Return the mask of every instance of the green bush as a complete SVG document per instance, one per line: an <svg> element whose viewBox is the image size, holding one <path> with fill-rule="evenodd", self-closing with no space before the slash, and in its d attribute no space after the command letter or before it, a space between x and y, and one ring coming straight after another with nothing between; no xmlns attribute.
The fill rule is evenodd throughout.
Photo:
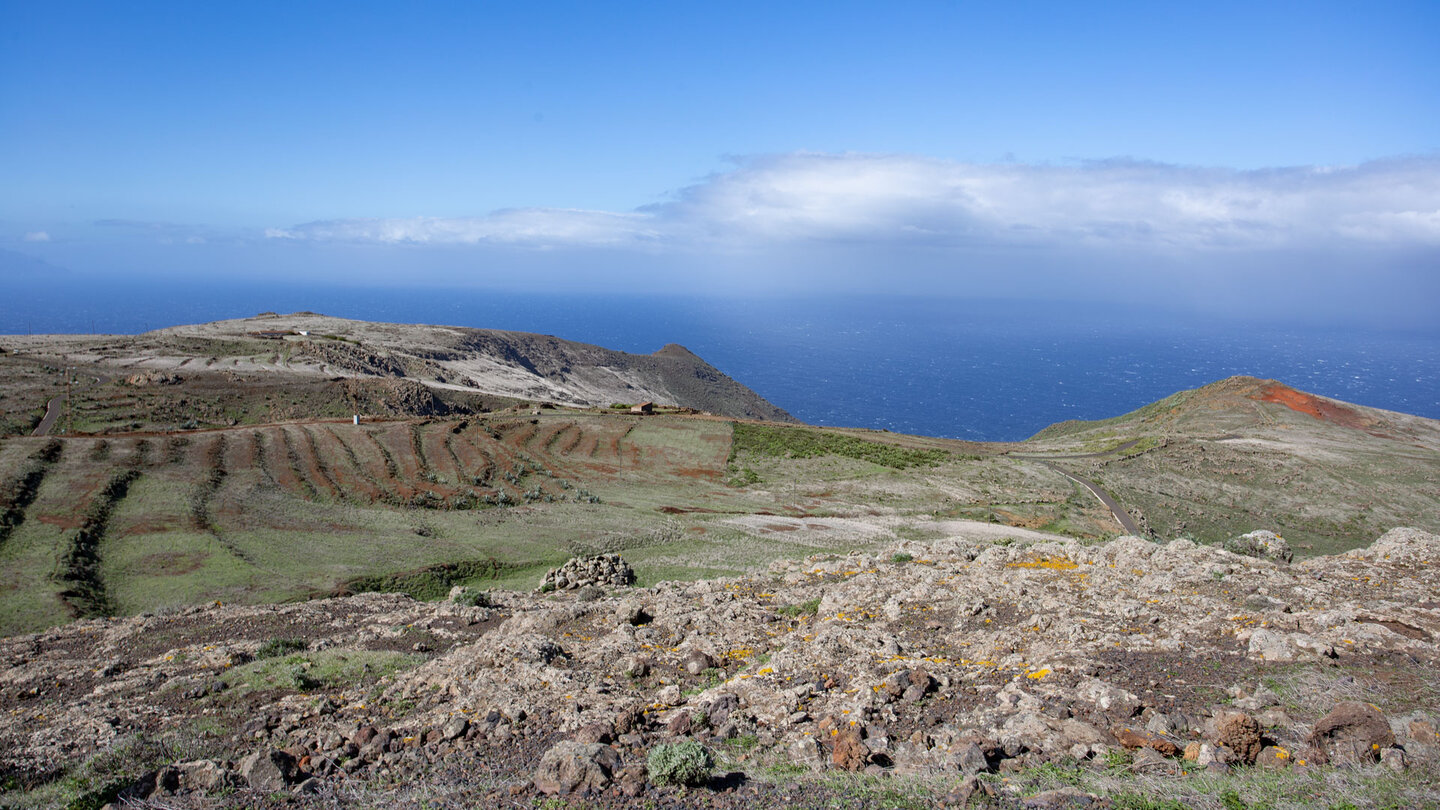
<svg viewBox="0 0 1440 810"><path fill-rule="evenodd" d="M276 638L265 643L255 654L256 659L264 659L278 657L297 652L308 650L308 643L305 639L297 638L290 638L284 639Z"/></svg>
<svg viewBox="0 0 1440 810"><path fill-rule="evenodd" d="M915 558L910 553L904 552L898 552L891 556L891 561L895 563L903 563L912 561Z"/></svg>
<svg viewBox="0 0 1440 810"><path fill-rule="evenodd" d="M687 740L676 744L660 744L650 750L647 760L647 772L651 781L657 785L700 785L709 780L715 762L710 751L697 741Z"/></svg>
<svg viewBox="0 0 1440 810"><path fill-rule="evenodd" d="M787 428L737 423L733 426L732 463L736 454L746 451L759 455L787 458L809 458L830 455L842 456L896 469L933 465L952 459L951 453L937 449L911 449L885 443L869 441L852 436L802 428Z"/></svg>
<svg viewBox="0 0 1440 810"><path fill-rule="evenodd" d="M455 597L455 602L462 605L474 607L491 607L492 603L490 595L488 591L472 588L467 588Z"/></svg>
<svg viewBox="0 0 1440 810"><path fill-rule="evenodd" d="M806 615L815 615L818 611L820 600L818 597L799 604L791 605L787 605L779 608L778 612L784 615L795 617Z"/></svg>

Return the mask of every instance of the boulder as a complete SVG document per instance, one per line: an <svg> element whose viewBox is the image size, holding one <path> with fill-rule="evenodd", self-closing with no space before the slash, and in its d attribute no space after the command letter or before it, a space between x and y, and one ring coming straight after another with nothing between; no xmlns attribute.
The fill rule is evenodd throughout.
<svg viewBox="0 0 1440 810"><path fill-rule="evenodd" d="M289 786L298 782L303 777L295 758L285 751L277 750L253 752L241 761L238 769L241 776L252 789L261 792L273 792L286 790Z"/></svg>
<svg viewBox="0 0 1440 810"><path fill-rule="evenodd" d="M970 741L953 747L948 753L944 761L946 765L953 768L963 774L969 776L989 771L989 764L983 749L977 743Z"/></svg>
<svg viewBox="0 0 1440 810"><path fill-rule="evenodd" d="M1315 724L1308 741L1314 750L1313 758L1319 764L1352 765L1373 763L1379 760L1382 750L1395 745L1395 737L1388 721L1380 710L1371 704L1348 700L1338 704Z"/></svg>
<svg viewBox="0 0 1440 810"><path fill-rule="evenodd" d="M682 666L689 674L698 676L707 670L715 666L714 660L711 656L700 650L692 649L684 657Z"/></svg>
<svg viewBox="0 0 1440 810"><path fill-rule="evenodd" d="M1254 764L1263 746L1260 723L1247 713L1222 710L1217 713L1207 729L1210 741L1217 745L1228 748L1239 762L1248 765Z"/></svg>
<svg viewBox="0 0 1440 810"><path fill-rule="evenodd" d="M1129 750L1144 749L1152 750L1166 757L1172 757L1182 752L1175 743L1148 731L1126 726L1117 726L1112 729L1112 733L1120 744Z"/></svg>
<svg viewBox="0 0 1440 810"><path fill-rule="evenodd" d="M635 575L632 567L617 554L603 554L590 557L573 557L563 565L548 572L542 581L540 590L568 590L592 587L625 587L634 583Z"/></svg>
<svg viewBox="0 0 1440 810"><path fill-rule="evenodd" d="M1260 751L1255 764L1260 767L1272 769L1289 767L1292 763L1292 757L1289 751L1281 746L1273 745L1267 745Z"/></svg>
<svg viewBox="0 0 1440 810"><path fill-rule="evenodd" d="M787 747L786 752L791 762L805 767L810 770L821 770L824 766L824 752L819 743L810 737L803 737L796 740Z"/></svg>
<svg viewBox="0 0 1440 810"><path fill-rule="evenodd" d="M1293 558L1293 551L1284 539L1272 532L1264 530L1258 530L1227 540L1224 545L1226 549L1238 554L1285 563L1291 562Z"/></svg>
<svg viewBox="0 0 1440 810"><path fill-rule="evenodd" d="M871 752L863 740L860 732L852 727L839 731L834 741L834 746L831 753L832 761L837 767L849 771L858 771L863 769L867 763Z"/></svg>
<svg viewBox="0 0 1440 810"><path fill-rule="evenodd" d="M462 716L455 716L448 720L441 731L443 739L447 741L454 740L464 735L469 728L469 723L468 719Z"/></svg>
<svg viewBox="0 0 1440 810"><path fill-rule="evenodd" d="M233 775L220 764L212 760L198 760L179 764L175 767L180 771L182 784L187 788L209 792L233 786L236 780Z"/></svg>
<svg viewBox="0 0 1440 810"><path fill-rule="evenodd" d="M1126 720L1141 710L1141 704L1136 695L1100 679L1088 678L1077 685L1075 693L1077 699L1092 704L1107 717L1117 720Z"/></svg>
<svg viewBox="0 0 1440 810"><path fill-rule="evenodd" d="M611 746L595 743L581 743L573 741L562 741L548 750L542 757L534 777L535 787L539 792L552 795L557 794L599 792L611 783L613 776L620 770L620 756Z"/></svg>

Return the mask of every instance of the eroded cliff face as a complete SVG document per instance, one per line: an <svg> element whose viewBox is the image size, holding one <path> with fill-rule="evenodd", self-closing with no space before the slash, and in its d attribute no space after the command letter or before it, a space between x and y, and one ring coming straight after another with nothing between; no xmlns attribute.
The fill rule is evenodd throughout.
<svg viewBox="0 0 1440 810"><path fill-rule="evenodd" d="M1349 767L1378 761L1399 771L1440 767L1434 700L1440 660L1440 536L1397 528L1362 550L1290 564L1279 541L1252 544L1250 556L1181 540L1162 545L1127 536L1105 544L955 538L899 545L879 555L830 556L780 563L751 577L635 588L584 586L547 592L459 592L436 604L380 593L278 606L193 608L169 615L80 622L41 634L0 640L0 762L18 784L35 785L98 756L151 740L171 740L169 768L125 775L132 793L195 802L222 788L259 798L278 790L322 797L422 780L472 798L584 789L617 806L647 790L644 758L658 744L694 738L720 754L726 767L760 774L833 769L952 777L1022 771L1046 763L1125 764L1153 775L1200 769ZM773 785L756 783L754 801L782 803Z"/></svg>

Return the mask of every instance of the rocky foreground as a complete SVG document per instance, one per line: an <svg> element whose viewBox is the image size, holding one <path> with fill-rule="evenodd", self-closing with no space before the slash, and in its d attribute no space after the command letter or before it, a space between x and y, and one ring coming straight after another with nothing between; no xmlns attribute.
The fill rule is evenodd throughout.
<svg viewBox="0 0 1440 810"><path fill-rule="evenodd" d="M883 553L782 562L753 577L632 588L618 558L576 562L536 593L461 591L436 604L383 593L260 608L215 605L135 618L87 621L0 642L0 759L5 805L141 803L153 806L532 806L546 796L598 806L841 806L866 804L854 786L892 780L921 805L1129 806L1085 789L1091 771L1148 794L1173 783L1185 806L1229 806L1194 779L1272 772L1293 806L1337 806L1336 786L1363 786L1341 806L1365 806L1364 785L1383 784L1416 807L1439 801L1440 536L1399 528L1357 551L1291 563L1283 540L1258 532L1223 548L1122 538L1103 544L952 539L899 545ZM702 749L699 776L666 777L656 762ZM1042 792L1028 776L1047 768L1078 776ZM873 780L838 781L832 772L857 772Z"/></svg>

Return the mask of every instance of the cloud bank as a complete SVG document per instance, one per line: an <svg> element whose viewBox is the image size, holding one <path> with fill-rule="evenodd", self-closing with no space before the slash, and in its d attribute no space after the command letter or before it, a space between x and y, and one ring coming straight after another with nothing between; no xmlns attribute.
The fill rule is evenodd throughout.
<svg viewBox="0 0 1440 810"><path fill-rule="evenodd" d="M540 208L502 210L483 216L458 218L354 219L313 222L265 231L270 239L354 244L487 245L539 249L612 249L678 253L802 248L819 244L943 250L1039 248L1062 251L1118 250L1221 252L1302 249L1433 249L1440 246L1440 157L1390 159L1346 167L1300 167L1245 171L1120 160L1086 162L1073 165L969 164L916 156L800 153L738 160L735 168L678 191L670 200L628 212Z"/></svg>

